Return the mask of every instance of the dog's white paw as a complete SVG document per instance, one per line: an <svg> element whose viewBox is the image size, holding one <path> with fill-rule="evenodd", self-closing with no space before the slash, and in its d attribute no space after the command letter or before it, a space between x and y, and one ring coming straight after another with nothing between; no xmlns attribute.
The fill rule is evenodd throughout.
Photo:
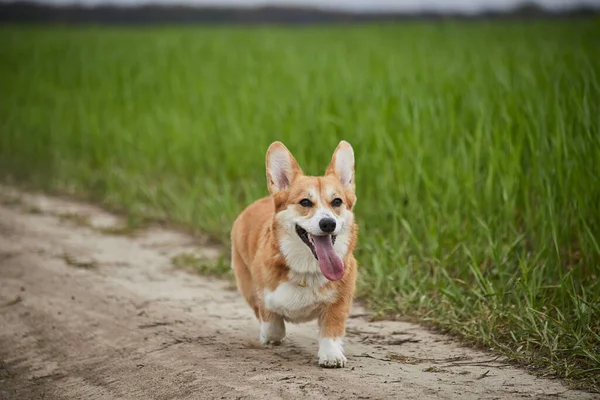
<svg viewBox="0 0 600 400"><path fill-rule="evenodd" d="M319 351L318 349L319 366L326 368L342 368L346 366L347 359L344 354L343 346L343 342L338 339L324 338L319 340Z"/></svg>
<svg viewBox="0 0 600 400"><path fill-rule="evenodd" d="M260 331L260 340L261 344L265 345L270 344L278 345L282 342L285 337L286 333L285 328L285 324L282 318L277 318L270 322L261 322Z"/></svg>

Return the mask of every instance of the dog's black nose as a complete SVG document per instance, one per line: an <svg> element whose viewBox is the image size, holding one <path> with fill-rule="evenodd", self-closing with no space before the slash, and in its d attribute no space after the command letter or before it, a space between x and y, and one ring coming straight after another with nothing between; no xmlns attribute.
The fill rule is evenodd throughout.
<svg viewBox="0 0 600 400"><path fill-rule="evenodd" d="M320 220L319 225L320 228L323 232L330 233L334 231L336 227L336 223L335 219L329 218L324 218Z"/></svg>

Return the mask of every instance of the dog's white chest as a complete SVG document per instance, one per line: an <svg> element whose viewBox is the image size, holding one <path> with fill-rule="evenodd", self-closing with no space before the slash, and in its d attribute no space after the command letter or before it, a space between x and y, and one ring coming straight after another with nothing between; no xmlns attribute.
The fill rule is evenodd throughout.
<svg viewBox="0 0 600 400"><path fill-rule="evenodd" d="M265 289L264 298L264 303L266 308L282 316L290 322L303 322L311 320L318 317L319 307L334 300L334 290L322 291L313 287L304 287L292 282L283 282L272 292Z"/></svg>

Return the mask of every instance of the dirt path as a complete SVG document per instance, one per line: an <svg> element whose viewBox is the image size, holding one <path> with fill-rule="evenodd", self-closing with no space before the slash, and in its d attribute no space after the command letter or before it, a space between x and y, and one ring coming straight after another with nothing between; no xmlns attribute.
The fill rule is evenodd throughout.
<svg viewBox="0 0 600 400"><path fill-rule="evenodd" d="M120 223L119 219L94 207L48 197L21 194L0 186L0 399L271 399L284 398L375 399L392 398L415 399L594 398L591 394L569 390L557 381L537 378L504 363L488 354L461 347L448 338L430 333L416 325L399 322L370 322L358 306L350 320L346 345L349 368L336 370L320 369L316 363L316 324L291 325L284 346L263 349L258 342L258 325L251 311L227 282L198 276L173 268L171 258L189 251L211 259L219 255L216 249L197 247L191 238L179 233L156 228L131 236L106 234Z"/></svg>

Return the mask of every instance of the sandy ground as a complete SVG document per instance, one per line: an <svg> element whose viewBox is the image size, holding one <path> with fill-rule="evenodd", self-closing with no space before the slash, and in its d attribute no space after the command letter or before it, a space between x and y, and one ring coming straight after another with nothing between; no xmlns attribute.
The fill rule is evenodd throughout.
<svg viewBox="0 0 600 400"><path fill-rule="evenodd" d="M189 252L208 259L219 257L218 249L198 245L198 241L184 234L159 228L150 228L133 235L110 234L122 221L96 207L44 196L23 194L0 186L0 399L320 399L511 399L520 398L557 399L594 398L591 394L570 390L557 380L541 379L508 365L493 355L463 347L448 337L434 334L417 325L400 322L371 322L364 310L356 306L349 321L346 343L349 368L333 370L320 369L316 361L317 344L315 323L288 326L288 336L283 346L264 348L258 342L258 322L229 282L195 275L172 266L172 257Z"/></svg>

